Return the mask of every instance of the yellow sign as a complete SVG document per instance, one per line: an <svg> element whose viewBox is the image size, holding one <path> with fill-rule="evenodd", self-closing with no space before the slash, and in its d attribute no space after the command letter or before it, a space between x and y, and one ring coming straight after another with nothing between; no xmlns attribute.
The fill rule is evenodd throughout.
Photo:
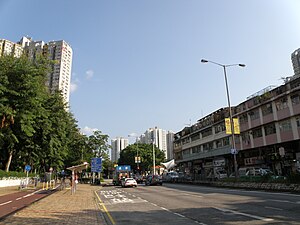
<svg viewBox="0 0 300 225"><path fill-rule="evenodd" d="M238 118L233 118L234 130L234 134L240 134L240 129L239 122ZM230 118L225 118L225 124L226 130L226 134L232 134L231 129L231 123Z"/></svg>

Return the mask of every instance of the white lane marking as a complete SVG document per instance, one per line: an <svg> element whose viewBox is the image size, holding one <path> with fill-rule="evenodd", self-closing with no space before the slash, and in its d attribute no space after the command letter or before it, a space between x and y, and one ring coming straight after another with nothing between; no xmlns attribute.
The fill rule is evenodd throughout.
<svg viewBox="0 0 300 225"><path fill-rule="evenodd" d="M166 211L171 212L169 209L163 207L159 207L162 209Z"/></svg>
<svg viewBox="0 0 300 225"><path fill-rule="evenodd" d="M281 210L282 211L284 209L273 207L271 207L265 206L265 208L277 210Z"/></svg>
<svg viewBox="0 0 300 225"><path fill-rule="evenodd" d="M267 195L275 195L292 196L299 197L299 194L286 193L278 192L272 192L256 191L249 190L237 189L232 189L234 190L227 189L223 189L221 190L225 193L226 192L232 192L236 193L240 192L247 193L257 193ZM207 190L220 190L220 188L211 188L213 187L208 188L203 187L200 189ZM179 184L173 184L169 183L168 185L174 185L179 186ZM188 186L186 185L180 185L183 186Z"/></svg>
<svg viewBox="0 0 300 225"><path fill-rule="evenodd" d="M20 197L16 199L17 201L22 199L24 197Z"/></svg>
<svg viewBox="0 0 300 225"><path fill-rule="evenodd" d="M237 211L226 209L219 208L215 207L213 207L214 209L224 212L231 212L231 213L244 216L249 217L260 220L267 221L267 222L269 221L273 221L273 219L271 218L269 218L258 216L245 213L242 213Z"/></svg>
<svg viewBox="0 0 300 225"><path fill-rule="evenodd" d="M294 203L287 200L281 200L271 199L267 199L265 200L278 202L285 203Z"/></svg>
<svg viewBox="0 0 300 225"><path fill-rule="evenodd" d="M11 203L13 201L10 201L2 203L0 205L1 206Z"/></svg>
<svg viewBox="0 0 300 225"><path fill-rule="evenodd" d="M161 209L173 214L179 216L183 218L187 218L187 217L181 214L172 212L172 211L168 209L157 205L157 204L150 202L146 200L143 201L146 202L147 202L153 205L153 206L160 207ZM199 222L199 221L194 220L195 223L202 225L207 225L207 224ZM143 198L139 197L137 197L141 199ZM201 197L203 196L198 196ZM190 219L189 217L188 219Z"/></svg>
<svg viewBox="0 0 300 225"><path fill-rule="evenodd" d="M283 203L296 204L300 204L300 201L296 202L294 202L286 200L280 200L272 199L268 199L266 200L276 202Z"/></svg>
<svg viewBox="0 0 300 225"><path fill-rule="evenodd" d="M198 221L195 221L195 223L202 225L208 225L203 223L202 223Z"/></svg>
<svg viewBox="0 0 300 225"><path fill-rule="evenodd" d="M29 194L28 194L22 197L23 198L29 197L35 194L33 193Z"/></svg>
<svg viewBox="0 0 300 225"><path fill-rule="evenodd" d="M182 195L187 196L189 196L201 198L204 197L199 195L194 194L190 194L186 193Z"/></svg>
<svg viewBox="0 0 300 225"><path fill-rule="evenodd" d="M181 214L177 213L172 213L174 214L181 217L185 218L185 216Z"/></svg>

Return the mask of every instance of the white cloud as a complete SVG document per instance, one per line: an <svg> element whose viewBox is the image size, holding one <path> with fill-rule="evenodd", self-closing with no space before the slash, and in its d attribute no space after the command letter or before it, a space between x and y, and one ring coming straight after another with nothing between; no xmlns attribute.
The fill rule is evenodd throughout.
<svg viewBox="0 0 300 225"><path fill-rule="evenodd" d="M88 80L92 78L94 75L94 71L93 70L89 70L87 71L86 72L86 79L88 79Z"/></svg>
<svg viewBox="0 0 300 225"><path fill-rule="evenodd" d="M70 91L71 93L75 92L78 88L78 84L74 82L71 82L70 87Z"/></svg>
<svg viewBox="0 0 300 225"><path fill-rule="evenodd" d="M71 93L75 92L78 88L78 84L80 83L79 79L75 77L77 76L76 73L72 73L72 78L70 86L70 93Z"/></svg>
<svg viewBox="0 0 300 225"><path fill-rule="evenodd" d="M93 134L93 132L99 130L96 128L91 128L87 126L85 126L85 127L81 129L81 132L86 135L88 136Z"/></svg>

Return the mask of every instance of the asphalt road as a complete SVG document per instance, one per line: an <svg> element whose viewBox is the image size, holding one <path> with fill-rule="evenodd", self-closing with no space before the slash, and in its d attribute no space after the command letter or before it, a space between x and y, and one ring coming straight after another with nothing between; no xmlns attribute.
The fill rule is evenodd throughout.
<svg viewBox="0 0 300 225"><path fill-rule="evenodd" d="M119 225L138 224L149 225L147 224L181 225L200 224L205 225L230 224L243 225L278 224L291 225L300 224L300 195L285 193L279 193L259 191L237 190L178 184L165 184L162 186L147 186L141 185L136 188L105 187L98 191L98 199L106 218L109 223Z"/></svg>

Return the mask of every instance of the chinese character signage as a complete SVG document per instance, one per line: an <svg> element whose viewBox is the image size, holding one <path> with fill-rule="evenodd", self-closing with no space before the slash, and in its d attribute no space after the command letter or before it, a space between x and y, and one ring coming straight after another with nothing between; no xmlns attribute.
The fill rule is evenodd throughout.
<svg viewBox="0 0 300 225"><path fill-rule="evenodd" d="M234 134L240 134L240 128L238 118L233 118L234 128ZM232 134L231 129L231 123L230 118L225 118L225 124L226 130L226 134Z"/></svg>

